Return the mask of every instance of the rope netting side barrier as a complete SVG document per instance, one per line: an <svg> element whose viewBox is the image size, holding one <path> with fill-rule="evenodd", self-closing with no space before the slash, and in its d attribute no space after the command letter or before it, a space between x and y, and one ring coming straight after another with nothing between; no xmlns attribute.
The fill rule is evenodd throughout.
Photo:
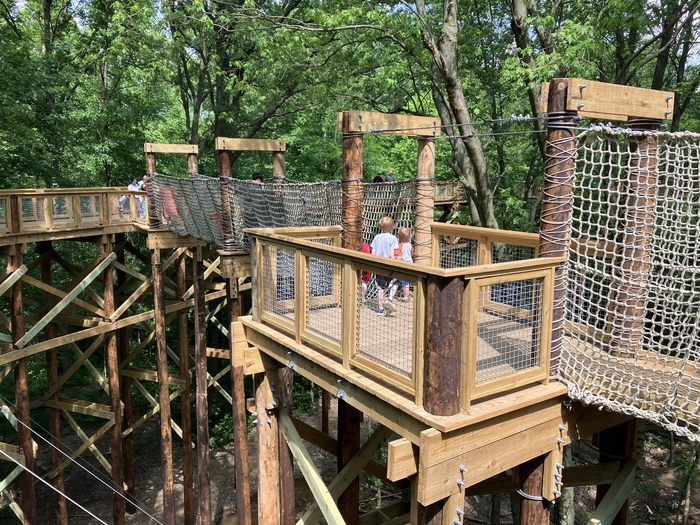
<svg viewBox="0 0 700 525"><path fill-rule="evenodd" d="M182 236L190 236L215 244L221 249L248 251L249 243L244 228L266 228L341 225L342 190L340 181L313 183L282 182L260 183L229 178L222 179L198 175L188 178L179 178L158 174L152 176L153 192L161 225ZM380 218L387 215L394 219L396 229L403 226L413 230L415 222L416 182L396 182L392 183L363 183L363 240L369 244L379 231L378 223ZM222 213L222 184L227 186L230 214ZM227 227L231 229L233 239L227 243L223 232ZM224 224L229 216L230 224Z"/></svg>
<svg viewBox="0 0 700 525"><path fill-rule="evenodd" d="M596 127L579 134L570 235L565 330L559 373L572 398L654 422L678 434L700 441L700 371L698 367L700 331L700 135L685 133L659 133Z"/></svg>

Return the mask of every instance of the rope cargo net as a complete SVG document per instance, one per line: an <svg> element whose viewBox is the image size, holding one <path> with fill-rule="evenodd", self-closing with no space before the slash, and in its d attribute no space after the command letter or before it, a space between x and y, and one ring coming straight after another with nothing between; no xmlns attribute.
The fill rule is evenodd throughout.
<svg viewBox="0 0 700 525"><path fill-rule="evenodd" d="M700 372L698 368L700 332L698 310L700 303L700 135L684 133L656 133L596 127L579 134L576 157L572 220L570 224L568 276L563 343L559 372L572 398L654 422L680 435L700 441Z"/></svg>
<svg viewBox="0 0 700 525"><path fill-rule="evenodd" d="M161 225L182 236L189 236L217 245L220 249L248 251L250 245L244 228L266 228L341 225L342 201L342 186L340 181L313 183L282 182L262 183L226 178L209 177L196 174L189 178L178 178L154 173L151 179L155 205ZM411 182L363 183L363 240L368 244L379 231L378 224L380 218L387 215L395 220L395 228L406 226L412 230L415 222L416 182ZM228 194L229 210L222 209L222 195ZM224 235L225 228L230 228L232 239L227 241Z"/></svg>

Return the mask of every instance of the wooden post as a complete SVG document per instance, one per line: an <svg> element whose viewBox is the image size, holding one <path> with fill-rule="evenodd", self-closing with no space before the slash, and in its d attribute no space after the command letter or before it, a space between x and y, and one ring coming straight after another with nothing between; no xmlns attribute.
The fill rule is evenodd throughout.
<svg viewBox="0 0 700 525"><path fill-rule="evenodd" d="M194 483L190 405L191 407L188 339L187 310L183 309L178 313L178 353L180 364L180 375L185 383L180 393L181 416L181 424L183 431L182 445L183 449L182 468L183 472L184 502L184 525L194 525L195 521L194 500ZM176 271L176 280L178 297L183 297L187 290L186 281L186 261L184 253L178 257Z"/></svg>
<svg viewBox="0 0 700 525"><path fill-rule="evenodd" d="M122 448L122 437L119 366L119 362L117 354L117 335L115 331L110 331L105 334L106 363L109 393L110 410L114 419L114 424L110 430L110 452L112 476L113 506L113 518L114 524L125 525L125 509L123 488L124 480L124 470ZM113 269L111 265L106 267L103 273L103 293L105 317L110 318L115 310L115 302L113 280ZM105 236L102 245L103 255L107 257L112 251L112 243L109 236Z"/></svg>
<svg viewBox="0 0 700 525"><path fill-rule="evenodd" d="M553 79L550 84L548 99L548 114L549 122L547 134L546 155L544 166L544 181L541 213L539 257L557 257L567 254L567 239L569 235L572 206L572 198L574 171L575 138L574 121L575 112L566 111L568 79ZM563 340L564 312L566 297L566 276L564 268L560 266L555 272L552 317L552 336L550 362L550 376L556 375Z"/></svg>
<svg viewBox="0 0 700 525"><path fill-rule="evenodd" d="M156 206L155 191L152 180L153 177L156 173L156 158L155 153L150 152L146 152L146 173L148 176L147 192L148 200L149 222L149 228L154 229L158 229L160 226L159 214Z"/></svg>
<svg viewBox="0 0 700 525"><path fill-rule="evenodd" d="M276 413L276 409L269 404L270 390L269 378L273 372L267 371L255 375L255 402L257 414L258 458L258 523L268 525L280 525L280 514L279 457L278 449L279 433Z"/></svg>
<svg viewBox="0 0 700 525"><path fill-rule="evenodd" d="M126 493L128 498L125 505L126 512L133 515L136 511L135 501L136 497L135 476L135 459L134 436L132 431L122 441L124 457L124 482L126 486ZM133 422L131 387L131 378L122 374L120 394L123 406L123 414L122 427L126 429L130 428ZM128 358L130 349L129 328L125 327L118 331L119 361L123 361ZM122 270L117 270L117 288L125 285L127 280L126 273ZM118 254L118 262L125 265L125 252L122 248ZM127 238L123 233L117 237L117 245ZM130 367L126 363L125 368Z"/></svg>
<svg viewBox="0 0 700 525"><path fill-rule="evenodd" d="M430 265L432 237L430 225L433 221L435 150L435 139L419 137L418 142L418 159L416 184L415 239L414 262L421 264Z"/></svg>
<svg viewBox="0 0 700 525"><path fill-rule="evenodd" d="M539 456L518 466L518 476L522 492L535 498L541 498L543 481L545 456ZM534 499L522 498L520 505L520 525L548 525L550 520L550 505L549 501L542 499L538 500Z"/></svg>
<svg viewBox="0 0 700 525"><path fill-rule="evenodd" d="M279 434L279 460L280 482L280 521L281 525L292 525L296 522L294 513L295 507L294 466L292 453L281 431ZM292 406L293 398L292 394L293 384L293 370L287 367L283 367L278 370L278 381L277 390L279 397L278 410L284 410L290 417L292 414Z"/></svg>
<svg viewBox="0 0 700 525"><path fill-rule="evenodd" d="M188 177L191 178L198 173L198 157L197 153L188 153L187 157Z"/></svg>
<svg viewBox="0 0 700 525"><path fill-rule="evenodd" d="M273 174L273 182L280 182L284 180L286 175L285 161L284 152L276 151L272 152Z"/></svg>
<svg viewBox="0 0 700 525"><path fill-rule="evenodd" d="M59 408L49 408L51 440L53 446L52 455L52 469L57 469L65 457L60 452L63 448ZM63 470L57 470L57 474L53 479L53 485L56 490L56 505L55 512L57 525L68 525L67 500L63 495L65 491L64 475ZM48 389L51 389L58 381L58 365L57 348L52 348L46 352ZM52 285L51 257L47 257L41 264L41 277L44 284ZM44 330L46 340L50 340L56 338L56 327L54 323L49 323ZM44 254L52 250L51 241L37 243L37 253ZM43 304L47 307L51 303L52 295L43 290L42 295ZM54 393L49 399L53 401L58 400L58 393Z"/></svg>
<svg viewBox="0 0 700 525"><path fill-rule="evenodd" d="M156 363L158 383L158 392L160 415L161 456L162 466L163 492L163 502L164 524L175 524L175 514L172 448L171 414L169 394L167 353L166 344L166 328L165 301L160 249L151 250L153 285L156 347Z"/></svg>
<svg viewBox="0 0 700 525"><path fill-rule="evenodd" d="M252 525L252 518L250 498L250 484L249 479L250 467L247 443L248 439L247 426L246 401L244 383L244 365L235 361L234 356L234 345L239 342L235 339L235 332L233 323L237 321L242 312L242 308L237 277L228 278L227 292L229 319L229 343L231 365L232 399L235 463L237 516L239 525Z"/></svg>
<svg viewBox="0 0 700 525"><path fill-rule="evenodd" d="M328 434L330 433L329 426L330 399L330 394L327 390L322 390L322 397L321 401L322 409L322 416L321 429L323 433Z"/></svg>
<svg viewBox="0 0 700 525"><path fill-rule="evenodd" d="M614 267L620 269L614 278L615 296L611 327L610 353L617 356L632 357L636 355L643 334L647 301L651 243L654 226L654 210L656 202L656 191L657 137L652 134L630 137L630 163L629 176L621 190L624 196L624 202L619 205L625 210L625 217L619 228L624 234L620 253L616 257ZM633 119L628 122L631 129L641 131L658 131L661 123L657 120Z"/></svg>
<svg viewBox="0 0 700 525"><path fill-rule="evenodd" d="M618 461L621 457L632 458L637 457L636 448L637 440L643 426L638 424L638 420L632 420L627 422L604 430L599 433L598 438L600 455L599 462L612 461ZM629 499L626 499L610 525L626 525L629 512ZM612 485L606 484L596 486L596 506L597 508Z"/></svg>
<svg viewBox="0 0 700 525"><path fill-rule="evenodd" d="M350 126L350 112L343 112L342 119L343 144L342 161L342 221L343 231L342 246L354 250L361 251L362 246L363 214L363 191L362 187L363 169L363 138L361 134L349 132Z"/></svg>
<svg viewBox="0 0 700 525"><path fill-rule="evenodd" d="M30 425L30 407L28 391L28 379L26 358L17 359L17 365L14 370L16 416L19 423L17 430L19 447L24 456L26 468L33 471L33 452ZM22 289L22 281L20 280L11 286L11 331L13 343L19 341L24 335L24 313ZM37 518L35 489L34 477L26 471L21 474L21 483L22 493L21 506L25 525L37 525ZM24 245L18 244L10 247L8 274L22 266Z"/></svg>
<svg viewBox="0 0 700 525"><path fill-rule="evenodd" d="M350 133L350 112L343 112L341 126L343 137L342 172L342 247L358 251L362 249L363 235L363 190L362 186L363 170L363 136L358 133ZM348 404L343 399L338 399L338 471L342 469L360 448L360 434L362 418L362 412ZM358 476L338 498L338 507L347 525L359 525L359 478Z"/></svg>
<svg viewBox="0 0 700 525"><path fill-rule="evenodd" d="M199 246L194 249L195 258L193 268L195 311L194 322L195 336L194 340L196 369L196 401L197 435L199 498L200 524L205 525L211 525L211 502L209 462L208 395L206 341L206 314L205 310L203 249Z"/></svg>
<svg viewBox="0 0 700 525"><path fill-rule="evenodd" d="M465 287L464 279L459 277L441 279L430 275L427 285L426 318L424 368L424 390L423 403L425 410L434 415L447 416L458 414L460 408L460 382L462 335L463 299Z"/></svg>

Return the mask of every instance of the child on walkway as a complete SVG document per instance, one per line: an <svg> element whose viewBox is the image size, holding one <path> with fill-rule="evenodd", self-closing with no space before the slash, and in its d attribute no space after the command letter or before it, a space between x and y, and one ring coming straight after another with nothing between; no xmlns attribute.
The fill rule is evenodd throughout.
<svg viewBox="0 0 700 525"><path fill-rule="evenodd" d="M375 236L371 244L372 254L382 257L393 259L395 251L398 247L398 242L395 236L390 233L393 229L394 225L394 221L391 217L385 216L380 219L379 226L381 233ZM388 276L376 275L376 282L378 289L378 305L377 316L385 316L384 305L384 288L390 288L391 279ZM392 312L396 310L390 298L386 305L387 310Z"/></svg>
<svg viewBox="0 0 700 525"><path fill-rule="evenodd" d="M413 247L410 241L410 229L406 227L402 227L398 229L398 238L399 242L398 247L395 252L395 258L404 262L413 263ZM403 298L398 300L409 301L410 286L409 281L399 280L398 283L394 282L389 293L389 302L393 304L393 298L399 285L403 288Z"/></svg>

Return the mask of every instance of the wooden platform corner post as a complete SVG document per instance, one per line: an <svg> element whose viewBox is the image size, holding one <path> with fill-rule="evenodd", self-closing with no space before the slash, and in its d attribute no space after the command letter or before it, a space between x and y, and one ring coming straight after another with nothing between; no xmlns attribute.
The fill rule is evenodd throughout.
<svg viewBox="0 0 700 525"><path fill-rule="evenodd" d="M430 265L432 240L431 225L433 221L434 195L435 149L435 138L418 137L418 158L416 184L415 223L415 254L414 261L419 264Z"/></svg>
<svg viewBox="0 0 700 525"><path fill-rule="evenodd" d="M161 249L151 249L155 324L156 354L156 365L158 381L158 396L160 419L161 456L162 466L163 494L163 511L165 523L175 523L174 483L173 474L172 440L171 421L171 411L169 393L166 329L166 314L163 275L161 263Z"/></svg>
<svg viewBox="0 0 700 525"><path fill-rule="evenodd" d="M427 286L424 367L424 389L423 406L427 412L440 416L449 416L457 414L460 410L461 374L461 360L463 329L463 298L465 290L465 282L463 277L442 278L429 275Z"/></svg>
<svg viewBox="0 0 700 525"><path fill-rule="evenodd" d="M295 517L295 495L293 454L282 433L280 430L278 448L279 452L280 488L280 521L281 525L292 525L296 522ZM283 367L278 370L278 378L276 390L279 397L278 404L278 411L284 411L290 418L292 415L293 389L293 379L294 373L292 369L288 367Z"/></svg>
<svg viewBox="0 0 700 525"><path fill-rule="evenodd" d="M204 274L203 247L197 246L194 250L193 274L195 307L194 318L194 337L196 372L196 403L197 437L199 494L199 502L200 524L205 525L212 524L211 507L211 496L209 464L208 394L206 341L206 318L204 290Z"/></svg>
<svg viewBox="0 0 700 525"><path fill-rule="evenodd" d="M269 525L280 525L280 482L278 443L279 445L279 431L277 417L277 409L268 403L272 397L270 386L270 379L277 376L270 370L254 375L255 391L255 403L257 415L258 460L258 523Z"/></svg>
<svg viewBox="0 0 700 525"><path fill-rule="evenodd" d="M363 235L363 134L350 132L350 112L342 112L341 129L343 135L342 170L342 247L358 251L362 251ZM343 400L338 398L338 472L342 469L352 458L360 448L360 432L363 413ZM356 478L338 498L338 508L347 525L359 525L359 478Z"/></svg>
<svg viewBox="0 0 700 525"><path fill-rule="evenodd" d="M568 91L568 79L553 79L550 84L548 95L548 126L545 151L543 197L541 211L539 257L559 257L567 254L567 243L570 232L574 175L574 157L576 145L574 117L577 113L566 110ZM550 377L556 376L564 331L564 309L566 298L566 274L563 264L555 271L552 316L552 331L550 361Z"/></svg>
<svg viewBox="0 0 700 525"><path fill-rule="evenodd" d="M109 331L105 336L106 363L109 388L109 397L110 411L113 418L113 424L110 430L110 450L113 498L113 516L114 524L125 525L125 501L123 488L124 480L124 471L122 441L121 406L119 364L116 331ZM110 318L115 311L114 274L114 267L110 265L103 270L103 293L105 318ZM112 241L108 241L102 245L103 255L107 256L113 251Z"/></svg>
<svg viewBox="0 0 700 525"><path fill-rule="evenodd" d="M659 131L661 120L645 119L629 119L629 127L633 130L649 133L630 136L629 176L623 182L622 192L624 201L620 205L624 210L624 217L619 228L624 232L620 249L615 258L614 267L618 269L613 282L613 291L615 298L611 324L610 354L618 356L627 357L635 357L643 335L647 302L651 252L656 196L657 138L653 132Z"/></svg>

